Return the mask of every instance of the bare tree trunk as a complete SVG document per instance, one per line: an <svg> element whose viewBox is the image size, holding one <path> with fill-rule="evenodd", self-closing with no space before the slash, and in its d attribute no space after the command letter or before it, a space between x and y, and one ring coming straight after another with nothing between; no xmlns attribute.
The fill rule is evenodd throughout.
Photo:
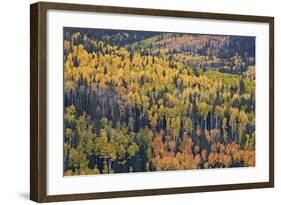
<svg viewBox="0 0 281 205"><path fill-rule="evenodd" d="M218 116L216 116L216 126L215 126L217 130L218 126Z"/></svg>
<svg viewBox="0 0 281 205"><path fill-rule="evenodd" d="M111 168L111 158L109 156L108 167L108 174Z"/></svg>
<svg viewBox="0 0 281 205"><path fill-rule="evenodd" d="M233 123L231 126L231 139L233 139Z"/></svg>
<svg viewBox="0 0 281 205"><path fill-rule="evenodd" d="M235 130L234 133L235 137L234 135L235 138L235 142L237 142L237 135ZM234 128L236 131L236 118L234 121Z"/></svg>
<svg viewBox="0 0 281 205"><path fill-rule="evenodd" d="M212 126L212 110L210 113L210 129L211 131L213 127Z"/></svg>
<svg viewBox="0 0 281 205"><path fill-rule="evenodd" d="M201 130L203 133L203 122L202 117L200 118L201 124Z"/></svg>
<svg viewBox="0 0 281 205"><path fill-rule="evenodd" d="M86 93L86 97L85 110L87 111L88 110L89 98L89 88L87 88Z"/></svg>

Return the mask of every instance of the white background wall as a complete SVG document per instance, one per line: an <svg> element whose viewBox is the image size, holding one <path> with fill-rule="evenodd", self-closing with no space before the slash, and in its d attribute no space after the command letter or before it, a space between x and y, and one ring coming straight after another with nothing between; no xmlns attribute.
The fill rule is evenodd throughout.
<svg viewBox="0 0 281 205"><path fill-rule="evenodd" d="M29 196L29 4L35 1L19 0L7 0L1 2L0 11L0 24L1 22L0 38L0 129L0 204L30 204L34 203L28 200ZM279 0L168 0L79 0L59 0L62 2L67 2L134 7L181 10L200 11L245 14L275 16L275 77L276 81L275 86L275 127L275 147L277 148L275 154L276 158L275 162L276 168L276 185L274 189L266 189L202 193L178 195L146 197L115 199L111 199L92 201L66 202L70 204L91 204L95 203L96 205L119 204L125 205L128 204L178 204L228 204L268 204L280 201L281 189L280 187L281 183L280 172L281 165L280 160L281 150L278 146L281 141L279 137L280 132L279 128L281 120L281 111L279 105L281 98L279 90L281 82L278 78L281 74L279 69L281 61L279 60L280 54L281 17Z"/></svg>

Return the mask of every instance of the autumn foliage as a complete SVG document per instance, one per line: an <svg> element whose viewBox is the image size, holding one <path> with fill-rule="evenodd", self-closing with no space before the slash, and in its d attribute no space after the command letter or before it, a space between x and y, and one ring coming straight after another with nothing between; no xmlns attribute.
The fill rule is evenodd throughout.
<svg viewBox="0 0 281 205"><path fill-rule="evenodd" d="M255 166L255 59L250 37L239 37L181 34L168 34L152 32L106 31L95 29L89 30L64 28L64 35L64 175L79 175L175 170L239 167L246 167Z"/></svg>

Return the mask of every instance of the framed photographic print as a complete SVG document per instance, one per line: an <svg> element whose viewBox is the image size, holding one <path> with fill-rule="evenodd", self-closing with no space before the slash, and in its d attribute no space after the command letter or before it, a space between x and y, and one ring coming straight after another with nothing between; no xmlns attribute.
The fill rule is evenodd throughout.
<svg viewBox="0 0 281 205"><path fill-rule="evenodd" d="M179 11L40 2L31 5L30 31L31 93L30 116L31 121L30 160L30 185L31 199L38 202L91 199L199 192L274 187L274 18L270 17Z"/></svg>

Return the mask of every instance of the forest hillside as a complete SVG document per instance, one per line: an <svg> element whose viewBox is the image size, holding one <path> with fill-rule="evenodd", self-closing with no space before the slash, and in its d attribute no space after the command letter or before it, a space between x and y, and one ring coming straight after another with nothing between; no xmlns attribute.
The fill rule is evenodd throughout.
<svg viewBox="0 0 281 205"><path fill-rule="evenodd" d="M158 32L70 28L64 28L64 164L64 175L80 175L174 170L242 167L255 166L255 38L251 37L196 34L164 33Z"/></svg>

